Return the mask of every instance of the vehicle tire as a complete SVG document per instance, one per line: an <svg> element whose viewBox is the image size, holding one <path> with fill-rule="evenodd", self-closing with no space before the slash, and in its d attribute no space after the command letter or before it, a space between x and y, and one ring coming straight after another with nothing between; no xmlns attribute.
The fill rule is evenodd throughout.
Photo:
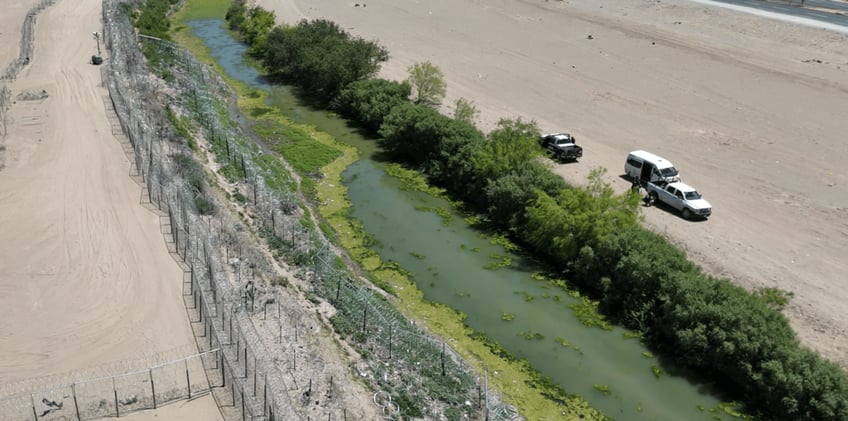
<svg viewBox="0 0 848 421"><path fill-rule="evenodd" d="M652 203L657 203L658 201L658 196L656 192L651 192L649 196Z"/></svg>
<svg viewBox="0 0 848 421"><path fill-rule="evenodd" d="M682 210L682 214L683 218L688 220L691 219L692 215L691 211L687 208L685 208Z"/></svg>

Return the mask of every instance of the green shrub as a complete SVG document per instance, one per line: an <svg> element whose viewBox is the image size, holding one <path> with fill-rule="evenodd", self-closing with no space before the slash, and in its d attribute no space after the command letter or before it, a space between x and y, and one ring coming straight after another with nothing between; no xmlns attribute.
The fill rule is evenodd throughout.
<svg viewBox="0 0 848 421"><path fill-rule="evenodd" d="M210 215L214 214L215 208L214 204L211 200L204 196L198 196L194 200L195 207L200 215Z"/></svg>
<svg viewBox="0 0 848 421"><path fill-rule="evenodd" d="M293 82L318 99L328 102L336 98L341 90L351 83L376 75L381 63L388 59L388 52L376 43L351 36L333 22L319 19L311 21L303 20L294 26L276 27L267 34L262 45L255 48L262 53L260 58L263 64L272 74Z"/></svg>
<svg viewBox="0 0 848 421"><path fill-rule="evenodd" d="M395 106L408 102L411 89L409 83L391 81L383 79L366 79L351 83L342 89L336 103L336 107L340 113L357 121L370 131L376 133L380 128L384 119Z"/></svg>

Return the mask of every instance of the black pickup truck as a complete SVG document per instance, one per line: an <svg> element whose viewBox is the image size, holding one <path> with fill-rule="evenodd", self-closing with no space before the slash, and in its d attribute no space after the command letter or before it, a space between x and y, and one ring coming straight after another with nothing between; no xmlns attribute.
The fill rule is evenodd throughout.
<svg viewBox="0 0 848 421"><path fill-rule="evenodd" d="M546 149L552 154L553 158L561 162L568 161L577 161L583 154L583 147L576 145L574 136L568 133L554 133L541 135L539 140L540 146Z"/></svg>

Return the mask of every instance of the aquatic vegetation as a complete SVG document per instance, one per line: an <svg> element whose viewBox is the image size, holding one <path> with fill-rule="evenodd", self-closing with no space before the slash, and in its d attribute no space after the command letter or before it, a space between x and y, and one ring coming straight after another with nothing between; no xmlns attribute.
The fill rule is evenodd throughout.
<svg viewBox="0 0 848 421"><path fill-rule="evenodd" d="M520 336L527 340L542 340L544 339L544 335L540 333L527 330L528 331L523 331L518 333L518 336Z"/></svg>
<svg viewBox="0 0 848 421"><path fill-rule="evenodd" d="M598 302L582 296L580 302L567 305L569 307L580 322L587 327L597 327L606 330L612 330L612 325L607 320L605 316L599 313L597 309Z"/></svg>
<svg viewBox="0 0 848 421"><path fill-rule="evenodd" d="M656 365L651 365L651 370L655 377L658 378L661 376L662 372L662 370Z"/></svg>

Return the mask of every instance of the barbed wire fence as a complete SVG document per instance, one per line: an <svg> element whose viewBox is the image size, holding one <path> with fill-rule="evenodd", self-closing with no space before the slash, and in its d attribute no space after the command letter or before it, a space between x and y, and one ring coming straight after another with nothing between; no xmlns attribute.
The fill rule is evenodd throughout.
<svg viewBox="0 0 848 421"><path fill-rule="evenodd" d="M146 408L202 390L211 391L226 419L259 420L364 419L375 413L386 419L518 419L516 411L489 391L486 373L480 375L444 341L433 338L403 316L378 292L356 281L339 262L332 245L319 231L303 225L297 195L287 187L291 179L268 165L260 148L246 138L228 111L235 97L227 84L211 69L171 42L137 36L118 0L103 0L104 44L110 55L101 72L110 96L104 99L110 122L130 161L130 176L142 186L140 202L158 215L169 251L184 269L184 299L197 340L199 364L205 368L206 389L189 386L158 393L153 368L147 370L150 393L146 394L144 370L96 378L90 392L77 381L59 388L45 387L26 396L19 394L8 400L17 411L29 408L30 412L19 419L80 419ZM323 353L322 323L315 313L304 308L301 294L280 277L278 258L295 264L296 277L305 281L303 294L315 305L329 304L325 312L338 336L358 355L353 370L377 391L367 398L374 405L363 409L361 396L350 393L344 385L357 382L346 367L341 368ZM232 195L239 193L245 214L240 220L220 212L216 217L197 210L200 196L225 209L224 200L199 190L196 182L188 182L175 157L192 156L195 152L213 155L218 184ZM195 151L175 134L168 112L173 109L191 117L203 142ZM72 397L77 418L47 418L60 411L38 414L37 396L46 407ZM151 48L166 59L149 63L161 78L150 75L141 49ZM259 235L268 241L273 255L256 240ZM185 371L187 379L201 377ZM165 384L177 384L170 376Z"/></svg>
<svg viewBox="0 0 848 421"><path fill-rule="evenodd" d="M148 409L155 409L177 400L188 399L210 392L211 386L207 380L203 360L218 361L219 348L171 360L177 350L136 360L126 360L98 367L0 386L0 420L83 420L111 416L119 417L130 413ZM178 354L183 355L183 349Z"/></svg>
<svg viewBox="0 0 848 421"><path fill-rule="evenodd" d="M7 86L9 82L13 82L23 67L28 64L33 56L36 18L39 12L56 2L54 0L42 0L30 8L25 16L21 31L21 37L18 57L11 61L6 67L0 75L0 140L7 134L8 115L8 111L13 102L10 88ZM0 169L3 166L2 155L3 150L0 150Z"/></svg>
<svg viewBox="0 0 848 421"><path fill-rule="evenodd" d="M307 419L318 411L329 419L347 419L346 399L333 394L345 373L329 372L326 361L315 351L320 321L307 315L288 289L270 285L279 278L273 260L257 244L251 232L263 233L278 257L297 264L298 277L309 281L306 295L319 297L333 306L331 318L335 331L363 357L356 368L379 391L372 399L387 418L444 417L455 420L481 413L484 419L514 419L519 415L489 390L485 372L481 376L445 342L433 338L402 316L381 294L353 281L346 268L340 266L331 244L320 231L303 225L296 193L288 189L290 179L261 164L264 153L244 135L229 111L236 98L227 83L207 65L197 61L188 51L172 43L147 37L139 40L142 48L153 48L170 59L154 63L155 71L168 81L170 103L198 122L205 149L213 153L218 174L226 175L217 183L230 193L238 192L250 217L238 222L198 215L193 205L196 197L175 172L169 157L182 147L181 153L190 153L183 144L164 142L152 134L165 132L166 122L134 121L147 115L138 111L155 101L146 102L143 94L157 91L154 80L136 75L147 75L130 23L119 13L117 1L104 0L104 20L108 23L106 43L125 42L120 51L132 51L133 57L113 56L109 63L129 66L126 70L113 69L113 76L134 75L125 81L136 85L134 93L126 94L110 80L110 93L119 115L127 116L120 122L134 147L136 168L146 183L151 203L167 213L174 249L186 263L199 320L205 320L204 333L210 335L208 347L222 347L224 372L232 379L231 405L243 407L241 416L274 418L274 414L286 413L286 419ZM268 307L277 304L276 320L268 320ZM323 401L314 398L323 390ZM250 230L241 223L253 224Z"/></svg>

